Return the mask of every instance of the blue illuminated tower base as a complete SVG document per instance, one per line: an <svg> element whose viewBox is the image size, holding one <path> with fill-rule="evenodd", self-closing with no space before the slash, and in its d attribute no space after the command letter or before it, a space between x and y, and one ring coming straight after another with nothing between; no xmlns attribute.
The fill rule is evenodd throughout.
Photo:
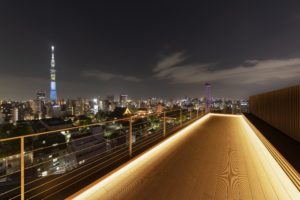
<svg viewBox="0 0 300 200"><path fill-rule="evenodd" d="M57 100L57 97L56 90L52 90L51 92L50 90L50 100L54 102L58 101Z"/></svg>

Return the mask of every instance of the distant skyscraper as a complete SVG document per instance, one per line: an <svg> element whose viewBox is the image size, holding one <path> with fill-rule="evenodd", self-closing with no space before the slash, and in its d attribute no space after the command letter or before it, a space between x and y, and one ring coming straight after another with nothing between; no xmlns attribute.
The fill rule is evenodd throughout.
<svg viewBox="0 0 300 200"><path fill-rule="evenodd" d="M128 96L129 95L120 95L119 104L120 102L121 107L126 107L127 106Z"/></svg>
<svg viewBox="0 0 300 200"><path fill-rule="evenodd" d="M15 126L18 120L18 109L19 108L15 107L13 109L13 114L12 121Z"/></svg>
<svg viewBox="0 0 300 200"><path fill-rule="evenodd" d="M47 94L43 91L38 91L36 95L37 95L37 100L44 101L45 101L46 95Z"/></svg>
<svg viewBox="0 0 300 200"><path fill-rule="evenodd" d="M44 91L41 90L37 92L36 96L36 100L34 100L34 109L33 109L35 116L36 117L34 118L41 119L46 112L45 108L45 104L46 94Z"/></svg>
<svg viewBox="0 0 300 200"><path fill-rule="evenodd" d="M51 61L50 78L50 99L54 104L57 100L56 83L56 74L55 65L54 50L54 46L51 46L51 53L52 53L51 57Z"/></svg>
<svg viewBox="0 0 300 200"><path fill-rule="evenodd" d="M210 112L211 98L211 84L207 83L205 84L206 90L206 105L205 109L206 108L205 112L207 113Z"/></svg>

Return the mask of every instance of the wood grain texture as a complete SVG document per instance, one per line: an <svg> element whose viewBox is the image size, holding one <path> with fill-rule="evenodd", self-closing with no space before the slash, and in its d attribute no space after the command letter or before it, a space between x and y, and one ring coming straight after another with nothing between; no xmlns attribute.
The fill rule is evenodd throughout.
<svg viewBox="0 0 300 200"><path fill-rule="evenodd" d="M207 120L189 132L186 136L156 153L155 154L129 170L119 175L117 179L110 182L104 185L85 199L118 200L124 200L128 199L137 200L155 200L164 199L168 200L205 199L260 199L258 200L270 199L274 200L279 199L287 200L292 198L282 186L280 181L270 166L265 162L260 150L254 144L245 127L242 117L211 115Z"/></svg>

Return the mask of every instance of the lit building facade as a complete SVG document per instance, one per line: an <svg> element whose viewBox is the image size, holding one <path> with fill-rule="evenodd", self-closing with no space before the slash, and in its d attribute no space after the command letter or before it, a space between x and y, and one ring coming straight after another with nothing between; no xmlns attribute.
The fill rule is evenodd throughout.
<svg viewBox="0 0 300 200"><path fill-rule="evenodd" d="M120 95L120 99L119 102L121 107L126 107L127 106L128 96L129 95Z"/></svg>
<svg viewBox="0 0 300 200"><path fill-rule="evenodd" d="M41 91L37 91L36 97L37 95L37 100L44 101L45 101L46 97L46 93L44 91L40 90Z"/></svg>

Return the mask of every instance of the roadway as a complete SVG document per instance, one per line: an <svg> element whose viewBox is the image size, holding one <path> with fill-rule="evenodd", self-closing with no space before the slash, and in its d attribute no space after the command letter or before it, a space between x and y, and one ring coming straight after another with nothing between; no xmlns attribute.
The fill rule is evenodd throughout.
<svg viewBox="0 0 300 200"><path fill-rule="evenodd" d="M127 163L73 195L68 199L99 199L103 200L114 199L142 199L144 200L163 199L270 199L274 200L279 199L300 199L300 192L291 181L252 130L241 116L220 115L210 114L195 122L135 159Z"/></svg>

